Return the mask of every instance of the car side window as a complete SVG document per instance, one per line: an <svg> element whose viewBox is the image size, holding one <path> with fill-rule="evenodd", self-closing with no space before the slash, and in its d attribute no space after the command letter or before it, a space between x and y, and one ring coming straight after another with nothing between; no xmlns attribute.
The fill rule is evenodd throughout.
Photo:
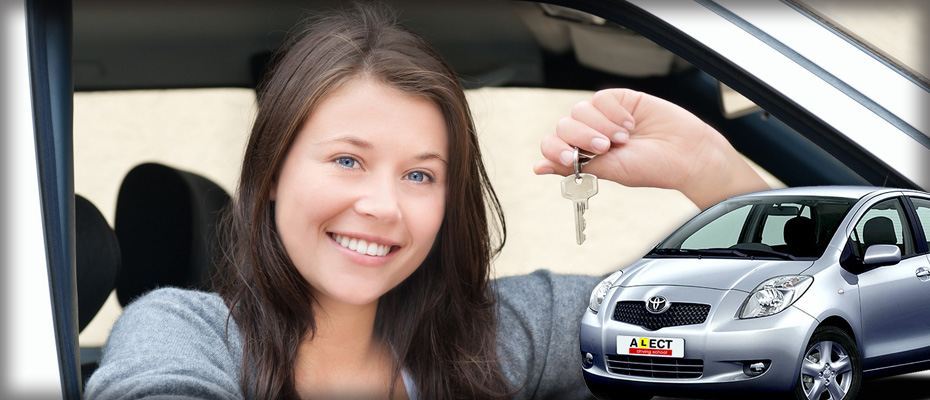
<svg viewBox="0 0 930 400"><path fill-rule="evenodd" d="M910 231L901 201L897 197L877 203L868 210L858 222L850 238L853 245L853 251L857 256L861 257L869 246L877 244L888 244L897 245L901 250L902 257L906 257L916 253L913 237Z"/></svg>
<svg viewBox="0 0 930 400"><path fill-rule="evenodd" d="M911 197L910 199L914 205L920 226L924 234L924 238L928 241L928 248L930 248L930 199L919 198Z"/></svg>

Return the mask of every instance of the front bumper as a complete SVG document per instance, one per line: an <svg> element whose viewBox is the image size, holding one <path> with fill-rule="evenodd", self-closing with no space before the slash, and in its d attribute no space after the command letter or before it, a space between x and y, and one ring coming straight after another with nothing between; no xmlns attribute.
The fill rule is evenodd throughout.
<svg viewBox="0 0 930 400"><path fill-rule="evenodd" d="M608 292L610 303L604 304L600 313L585 312L580 329L581 357L588 353L593 355L593 365L584 368L585 378L591 388L596 388L602 393L614 386L618 392L631 389L651 394L687 394L691 396L706 394L785 392L793 389L798 379L798 369L804 348L817 323L813 317L792 306L773 316L742 320L735 315L748 294L744 292L678 287L624 287L619 297ZM661 293L672 302L686 302L712 305L705 322L699 324L667 327L649 330L641 326L615 321L612 317L617 301L642 300ZM660 365L636 364L630 368L616 362L618 351L618 336L684 339L684 353L680 369L688 373L673 373L680 367ZM749 367L761 363L767 368L758 376ZM630 356L629 360L640 361L649 360L640 356ZM670 358L655 358L658 363L665 364ZM615 361L612 368L608 368L608 357Z"/></svg>

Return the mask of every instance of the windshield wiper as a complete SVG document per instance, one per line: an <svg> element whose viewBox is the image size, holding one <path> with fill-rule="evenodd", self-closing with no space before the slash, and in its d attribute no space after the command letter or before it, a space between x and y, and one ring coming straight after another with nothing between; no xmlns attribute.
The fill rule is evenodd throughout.
<svg viewBox="0 0 930 400"><path fill-rule="evenodd" d="M716 248L708 249L690 249L668 248L656 248L646 255L661 255L684 256L729 256L746 257L748 256L739 249Z"/></svg>
<svg viewBox="0 0 930 400"><path fill-rule="evenodd" d="M795 260L798 258L788 253L781 252L773 250L759 249L753 249L739 248L740 252L748 253L753 256L768 256L780 258L786 260Z"/></svg>
<svg viewBox="0 0 930 400"><path fill-rule="evenodd" d="M693 250L673 248L655 248L650 251L647 255L670 255L677 256L694 255Z"/></svg>
<svg viewBox="0 0 930 400"><path fill-rule="evenodd" d="M709 248L705 249L701 249L693 250L699 255L722 255L727 256L748 257L748 256L743 249L731 248Z"/></svg>
<svg viewBox="0 0 930 400"><path fill-rule="evenodd" d="M758 256L770 257L774 257L786 260L793 260L797 259L793 255L772 250L758 249L734 248L718 248L696 249L657 248L656 248L651 251L648 255L694 256L729 256L745 258L754 258Z"/></svg>

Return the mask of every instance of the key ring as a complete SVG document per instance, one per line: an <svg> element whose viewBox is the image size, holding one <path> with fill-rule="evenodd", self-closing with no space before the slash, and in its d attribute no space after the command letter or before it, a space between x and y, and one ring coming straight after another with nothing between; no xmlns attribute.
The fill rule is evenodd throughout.
<svg viewBox="0 0 930 400"><path fill-rule="evenodd" d="M573 146L574 154L573 154L575 178L580 180L580 176L583 166L588 164L592 160L596 157L596 155L585 151L580 150L577 146Z"/></svg>

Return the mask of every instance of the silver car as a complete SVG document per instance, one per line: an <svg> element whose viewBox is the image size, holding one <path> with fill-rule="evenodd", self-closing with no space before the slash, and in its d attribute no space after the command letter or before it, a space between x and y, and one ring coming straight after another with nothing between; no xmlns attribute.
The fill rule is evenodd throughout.
<svg viewBox="0 0 930 400"><path fill-rule="evenodd" d="M595 288L580 328L580 345L585 382L598 398L648 398L656 394L718 395L751 392L780 392L801 399L854 399L864 377L910 372L930 367L930 258L930 194L911 190L836 186L779 189L730 198L699 214L661 242L641 260L609 276Z"/></svg>

